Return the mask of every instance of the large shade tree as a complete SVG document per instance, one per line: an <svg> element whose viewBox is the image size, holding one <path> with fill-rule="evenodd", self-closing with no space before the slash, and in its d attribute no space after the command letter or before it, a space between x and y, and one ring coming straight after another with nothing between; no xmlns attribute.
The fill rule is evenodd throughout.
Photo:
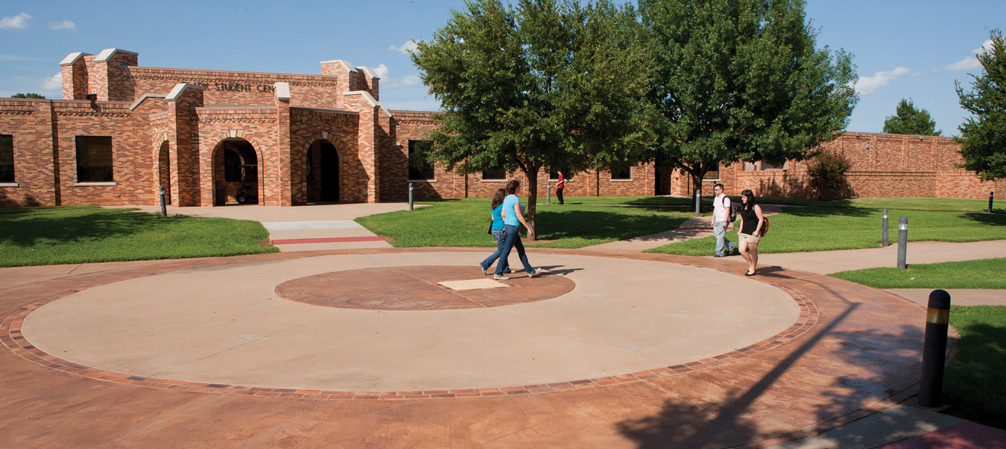
<svg viewBox="0 0 1006 449"><path fill-rule="evenodd" d="M604 0L582 6L578 1L520 0L515 7L493 0L477 0L466 3L466 9L452 11L452 18L427 41L419 42L412 57L431 93L441 101L442 112L434 116L441 126L429 136L436 144L431 158L460 173L503 168L510 172L521 171L527 179L529 238L536 238L537 173L544 169L562 169L569 174L591 168L636 162L641 150L653 142L645 120L639 120L649 106L643 99L649 77L648 56L639 36L635 12L628 6L616 6Z"/></svg>
<svg viewBox="0 0 1006 449"><path fill-rule="evenodd" d="M961 135L959 139L960 152L965 162L962 167L977 173L981 179L989 181L1006 178L1006 41L999 30L993 30L991 34L992 47L976 55L985 73L975 76L971 91L965 92L958 81L956 87L961 106L972 114L959 128Z"/></svg>
<svg viewBox="0 0 1006 449"><path fill-rule="evenodd" d="M887 117L884 122L883 133L916 135L937 136L941 135L942 131L935 129L936 123L931 117L928 111L916 107L911 99L902 99L896 107L895 115Z"/></svg>
<svg viewBox="0 0 1006 449"><path fill-rule="evenodd" d="M659 164L669 164L682 169L690 175L696 190L701 191L702 176L722 163L762 160L777 164L789 159L804 159L810 150L845 127L858 98L852 85L857 78L849 53L816 47L816 33L805 19L803 1L796 0L639 0L642 23L650 36L657 65L650 92L650 99L660 112L660 118L655 125L660 141L651 157Z"/></svg>

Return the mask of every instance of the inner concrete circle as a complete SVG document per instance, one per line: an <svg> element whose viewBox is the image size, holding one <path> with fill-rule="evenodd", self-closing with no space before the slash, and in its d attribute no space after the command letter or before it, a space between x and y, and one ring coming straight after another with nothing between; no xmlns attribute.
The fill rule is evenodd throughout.
<svg viewBox="0 0 1006 449"><path fill-rule="evenodd" d="M551 299L497 307L435 310L370 310L322 307L279 298L275 287L293 279L326 273L374 268L453 266L468 267L471 279L484 278L476 264L485 254L465 251L335 255L227 264L187 269L94 287L47 303L25 317L21 329L25 338L39 349L67 361L112 372L152 378L262 387L353 391L414 391L544 384L617 375L711 358L768 339L788 328L800 318L800 307L789 295L772 286L738 275L662 262L577 255L528 253L532 263L549 271L541 280L554 276L568 278L577 286L567 293Z"/></svg>
<svg viewBox="0 0 1006 449"><path fill-rule="evenodd" d="M574 288L574 283L568 276L545 276L530 278L523 272L508 275L509 279L496 281L467 266L406 266L402 267L380 267L331 272L298 278L281 283L276 288L276 294L282 298L327 307L379 310L429 310L496 307L550 299L566 293Z"/></svg>

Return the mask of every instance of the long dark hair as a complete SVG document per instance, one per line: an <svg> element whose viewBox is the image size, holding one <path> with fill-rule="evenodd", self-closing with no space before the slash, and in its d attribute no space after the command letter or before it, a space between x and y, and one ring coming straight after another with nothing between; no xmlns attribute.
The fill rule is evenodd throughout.
<svg viewBox="0 0 1006 449"><path fill-rule="evenodd" d="M498 189L493 198L492 203L491 210L495 210L504 200L507 194L506 189L500 188L502 189Z"/></svg>
<svg viewBox="0 0 1006 449"><path fill-rule="evenodd" d="M747 197L747 202L743 203L742 207L745 210L752 210L756 203L752 190L746 189L741 192L741 196Z"/></svg>
<svg viewBox="0 0 1006 449"><path fill-rule="evenodd" d="M516 179L511 179L507 184L505 189L507 194L514 194L514 193L520 186L520 180Z"/></svg>

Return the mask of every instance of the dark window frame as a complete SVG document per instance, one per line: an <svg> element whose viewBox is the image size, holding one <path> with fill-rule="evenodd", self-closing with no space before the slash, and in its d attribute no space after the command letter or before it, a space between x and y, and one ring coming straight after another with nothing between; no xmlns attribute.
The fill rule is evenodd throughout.
<svg viewBox="0 0 1006 449"><path fill-rule="evenodd" d="M16 183L16 178L14 156L13 135L7 134L0 134L0 183Z"/></svg>
<svg viewBox="0 0 1006 449"><path fill-rule="evenodd" d="M432 141L426 140L408 140L408 179L411 181L432 181L436 180L435 171L435 164L431 162L427 159L428 154L433 151L433 145Z"/></svg>
<svg viewBox="0 0 1006 449"><path fill-rule="evenodd" d="M77 175L77 183L83 183L114 182L114 144L112 136L97 136L77 135L75 139L75 147ZM103 161L107 160L107 164Z"/></svg>

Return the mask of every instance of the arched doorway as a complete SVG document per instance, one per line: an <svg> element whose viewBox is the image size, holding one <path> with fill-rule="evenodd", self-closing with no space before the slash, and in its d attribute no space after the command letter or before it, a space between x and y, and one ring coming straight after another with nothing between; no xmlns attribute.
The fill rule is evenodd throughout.
<svg viewBox="0 0 1006 449"><path fill-rule="evenodd" d="M258 159L255 149L248 141L241 139L226 139L219 144L214 157L214 205L222 205L227 203L250 204L257 204L261 195L260 187L258 181Z"/></svg>
<svg viewBox="0 0 1006 449"><path fill-rule="evenodd" d="M166 141L161 144L158 155L158 176L159 184L162 188L163 186L165 205L172 205L171 194L170 160L169 149L169 143ZM160 202L159 197L156 201Z"/></svg>
<svg viewBox="0 0 1006 449"><path fill-rule="evenodd" d="M316 140L308 149L306 161L306 168L307 198L308 202L336 202L340 201L339 180L339 159L337 150L328 140Z"/></svg>

